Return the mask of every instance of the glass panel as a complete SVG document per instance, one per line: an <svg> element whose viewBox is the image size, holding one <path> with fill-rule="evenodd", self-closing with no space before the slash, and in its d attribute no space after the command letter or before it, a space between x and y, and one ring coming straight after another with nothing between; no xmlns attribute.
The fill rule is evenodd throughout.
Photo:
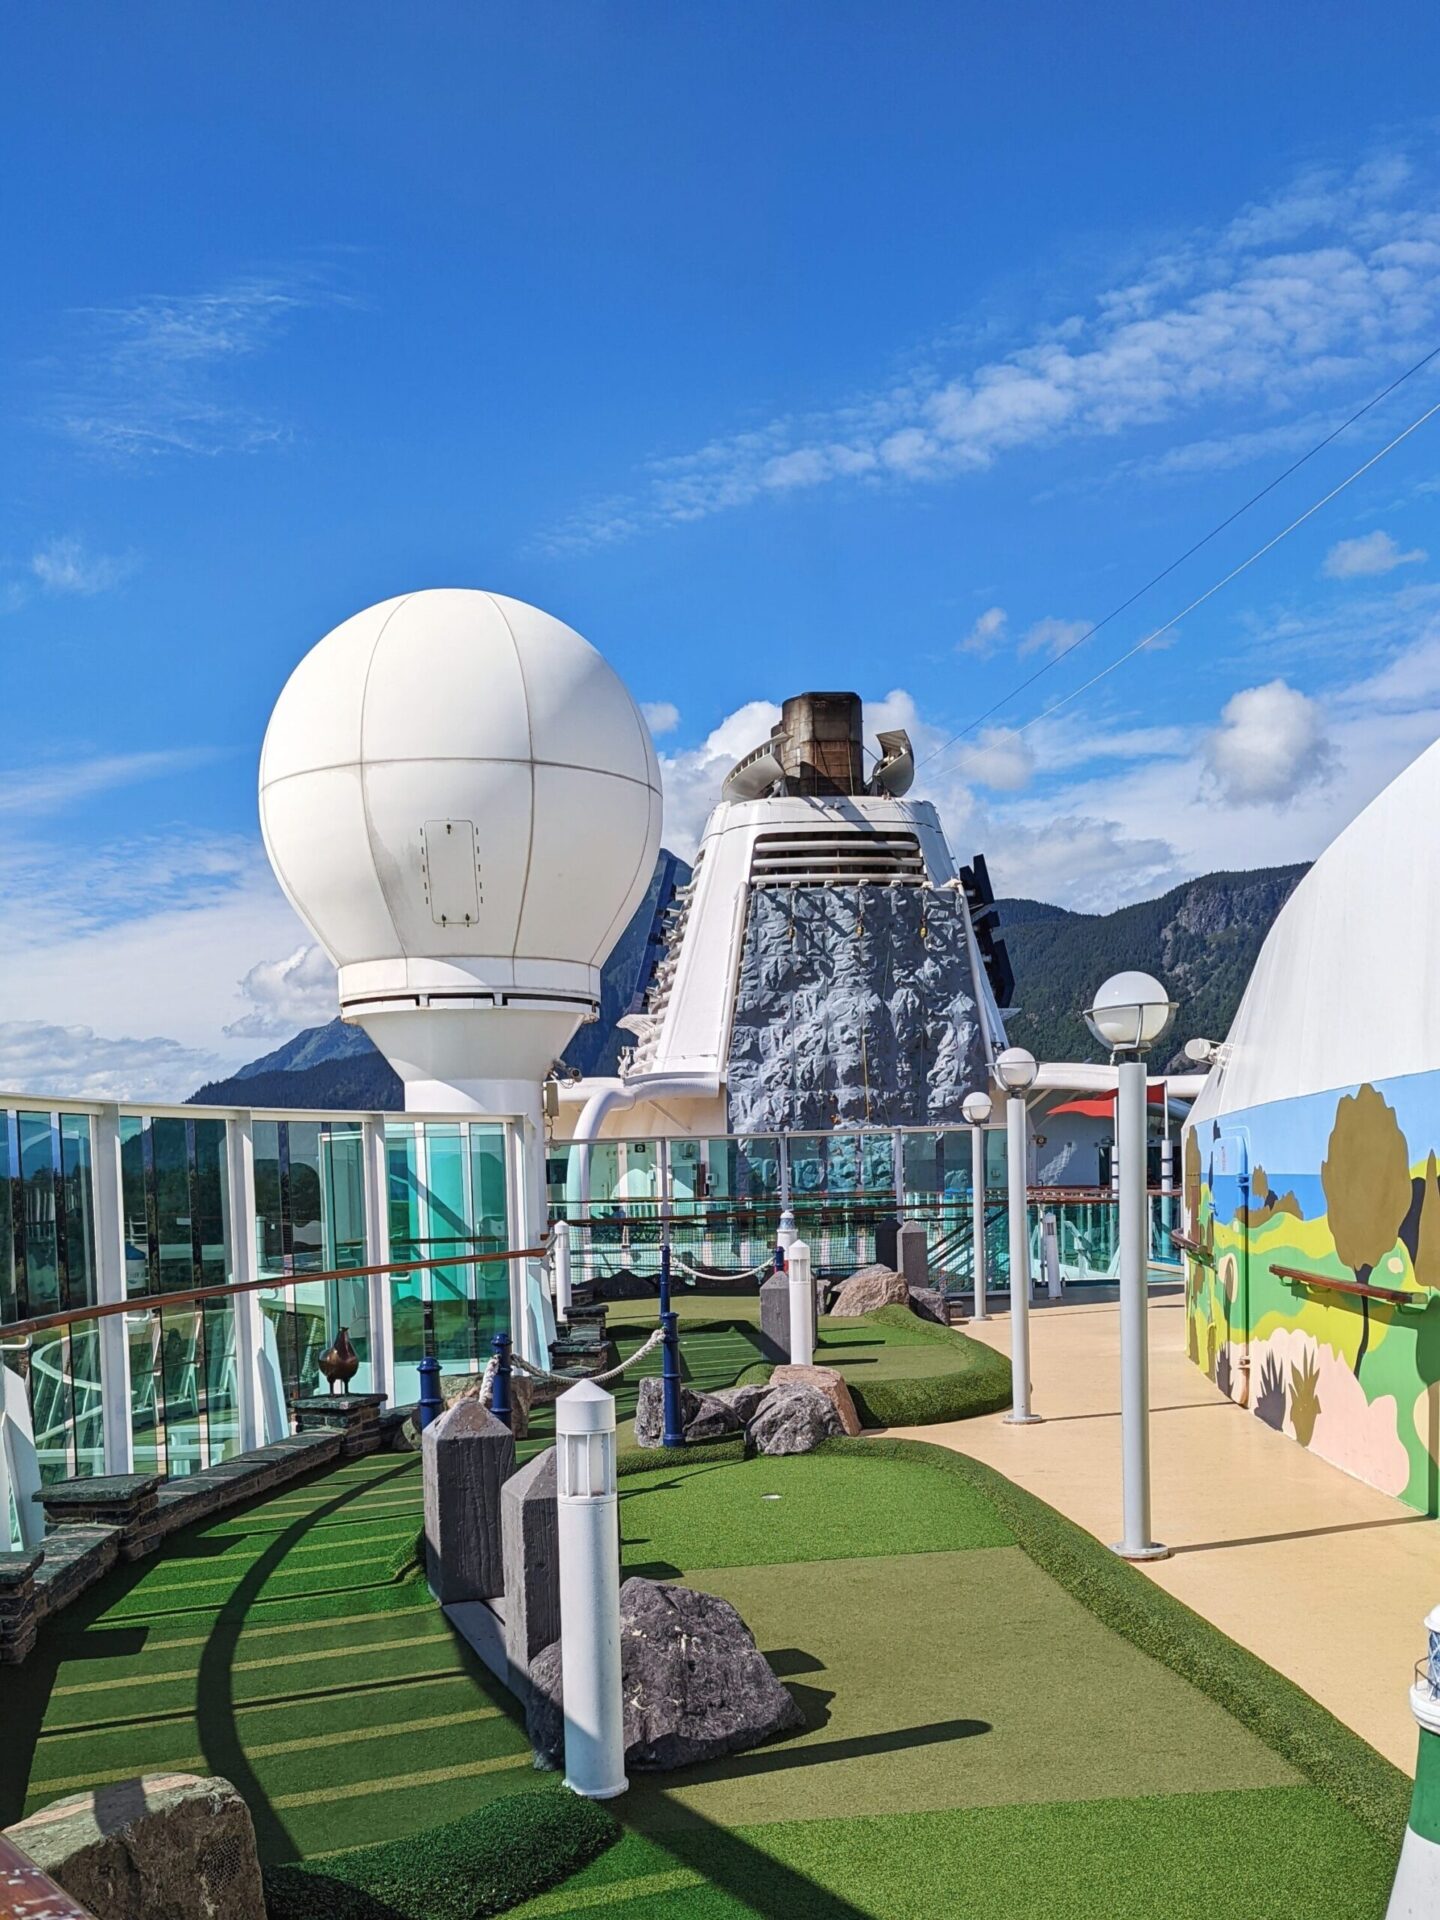
<svg viewBox="0 0 1440 1920"><path fill-rule="evenodd" d="M326 1234L325 1253L327 1268L363 1267L366 1254L365 1227L364 1148L361 1126L325 1122L322 1132ZM332 1337L345 1328L361 1363L350 1387L353 1392L373 1391L368 1280L360 1279L335 1282L330 1285L330 1316Z"/></svg>
<svg viewBox="0 0 1440 1920"><path fill-rule="evenodd" d="M125 1245L125 1290L127 1298L141 1297L151 1290L149 1223L146 1193L144 1122L137 1116L122 1116L120 1123L122 1203Z"/></svg>
<svg viewBox="0 0 1440 1920"><path fill-rule="evenodd" d="M105 1470L100 1365L100 1334L98 1324L91 1322L79 1325L71 1330L69 1359L74 1427L74 1472L78 1475L102 1474Z"/></svg>
<svg viewBox="0 0 1440 1920"><path fill-rule="evenodd" d="M231 1299L203 1303L204 1324L203 1328L206 1389L205 1399L209 1461L213 1465L239 1451L239 1431L235 1361L236 1301Z"/></svg>
<svg viewBox="0 0 1440 1920"><path fill-rule="evenodd" d="M62 1304L60 1296L55 1181L55 1129L49 1114L26 1112L18 1114L19 1147L24 1205L23 1227L28 1316L57 1312Z"/></svg>
<svg viewBox="0 0 1440 1920"><path fill-rule="evenodd" d="M199 1470L205 1463L202 1456L201 1403L204 1363L202 1315L197 1306L165 1308L159 1316L162 1324L161 1361L166 1430L167 1472L177 1478Z"/></svg>
<svg viewBox="0 0 1440 1920"><path fill-rule="evenodd" d="M415 1123L401 1121L386 1125L389 1223L392 1262L422 1257L421 1182L418 1160L419 1151ZM414 1368L424 1353L424 1329L420 1272L392 1275L392 1320L396 1368L396 1403L407 1403L418 1396L418 1377Z"/></svg>
<svg viewBox="0 0 1440 1920"><path fill-rule="evenodd" d="M30 1357L29 1384L32 1421L40 1479L45 1484L71 1476L73 1433L69 1371L69 1341L65 1328L42 1329L33 1336Z"/></svg>
<svg viewBox="0 0 1440 1920"><path fill-rule="evenodd" d="M201 1119L194 1122L195 1163L193 1185L194 1205L193 1238L199 1249L199 1285L225 1284L231 1277L231 1260L227 1234L225 1194L226 1172L226 1122L215 1119Z"/></svg>
<svg viewBox="0 0 1440 1920"><path fill-rule="evenodd" d="M325 1258L320 1141L320 1123L293 1121L282 1124L288 1136L289 1212L292 1261L294 1272L319 1272L325 1269Z"/></svg>
<svg viewBox="0 0 1440 1920"><path fill-rule="evenodd" d="M154 1117L148 1122L153 1160L153 1191L159 1258L159 1287L162 1292L187 1290L197 1284L192 1246L192 1219L187 1123L183 1119Z"/></svg>
<svg viewBox="0 0 1440 1920"><path fill-rule="evenodd" d="M14 1114L0 1109L0 1323L22 1317L20 1264L23 1244L19 1230L23 1217L23 1192L19 1175L18 1139Z"/></svg>
<svg viewBox="0 0 1440 1920"><path fill-rule="evenodd" d="M287 1271L282 1202L279 1122L254 1120L252 1131L256 1216L255 1221L257 1276L278 1275Z"/></svg>
<svg viewBox="0 0 1440 1920"><path fill-rule="evenodd" d="M94 1253L91 1132L89 1116L69 1114L61 1116L60 1127L65 1215L65 1240L68 1281L68 1305L73 1308L94 1304L97 1298L97 1278Z"/></svg>
<svg viewBox="0 0 1440 1920"><path fill-rule="evenodd" d="M156 1311L143 1311L124 1315L129 1353L132 1448L134 1471L162 1473L166 1470L163 1420L159 1391L161 1336L160 1314Z"/></svg>

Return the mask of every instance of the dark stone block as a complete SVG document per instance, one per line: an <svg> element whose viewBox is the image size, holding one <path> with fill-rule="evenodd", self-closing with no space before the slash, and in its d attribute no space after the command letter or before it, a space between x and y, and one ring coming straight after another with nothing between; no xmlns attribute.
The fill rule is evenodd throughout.
<svg viewBox="0 0 1440 1920"><path fill-rule="evenodd" d="M501 1528L501 1488L515 1470L514 1438L510 1430L476 1400L463 1400L433 1421L421 1437L426 1573L432 1591L441 1604L496 1597L505 1591Z"/></svg>
<svg viewBox="0 0 1440 1920"><path fill-rule="evenodd" d="M552 1446L506 1480L501 1492L501 1520L505 1607L506 1650L514 1690L523 1695L534 1657L560 1634L558 1523L556 1501L556 1454Z"/></svg>
<svg viewBox="0 0 1440 1920"><path fill-rule="evenodd" d="M927 1289L930 1284L927 1235L924 1226L918 1223L908 1223L899 1228L897 1258L891 1264L900 1272L911 1289Z"/></svg>
<svg viewBox="0 0 1440 1920"><path fill-rule="evenodd" d="M770 1275L759 1287L761 1324L760 1344L765 1356L774 1361L788 1361L790 1357L790 1321L788 1276L783 1272Z"/></svg>

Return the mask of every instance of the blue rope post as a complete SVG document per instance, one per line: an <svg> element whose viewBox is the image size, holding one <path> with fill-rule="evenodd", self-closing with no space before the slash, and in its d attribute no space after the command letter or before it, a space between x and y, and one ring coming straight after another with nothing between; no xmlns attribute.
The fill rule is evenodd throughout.
<svg viewBox="0 0 1440 1920"><path fill-rule="evenodd" d="M785 1270L785 1247L777 1242L774 1250L773 1263L773 1272L778 1275Z"/></svg>
<svg viewBox="0 0 1440 1920"><path fill-rule="evenodd" d="M662 1358L662 1397L663 1401L662 1444L665 1448L682 1447L686 1444L683 1423L678 1332L678 1315L673 1311L667 1310L660 1315L663 1333Z"/></svg>
<svg viewBox="0 0 1440 1920"><path fill-rule="evenodd" d="M663 1234L660 1251L659 1286L659 1312L662 1326L666 1315L671 1311L670 1289L671 1285L671 1251L667 1226Z"/></svg>
<svg viewBox="0 0 1440 1920"><path fill-rule="evenodd" d="M443 1410L439 1381L439 1362L433 1355L427 1355L418 1363L419 1391L416 1418L417 1429L422 1432Z"/></svg>
<svg viewBox="0 0 1440 1920"><path fill-rule="evenodd" d="M510 1357L511 1345L509 1333L503 1332L495 1334L492 1345L497 1364L492 1389L491 1413L506 1426L512 1426L511 1398L510 1393L511 1367Z"/></svg>

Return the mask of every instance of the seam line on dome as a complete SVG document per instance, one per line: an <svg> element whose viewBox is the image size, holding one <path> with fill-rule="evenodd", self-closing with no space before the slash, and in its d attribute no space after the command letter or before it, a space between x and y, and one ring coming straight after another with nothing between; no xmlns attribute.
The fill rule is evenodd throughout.
<svg viewBox="0 0 1440 1920"><path fill-rule="evenodd" d="M410 956L399 915L387 889L376 854L376 842L369 800L366 775L367 763L365 752L365 721L369 683L380 645L390 623L415 594L407 593L399 598L386 616L376 635L366 667L361 696L359 722L359 749L357 769L368 850L378 887L403 957L408 960Z"/></svg>
<svg viewBox="0 0 1440 1920"><path fill-rule="evenodd" d="M517 956L521 927L524 922L533 855L536 804L534 743L529 689L520 648L512 627L497 597L492 593L487 595L500 619L511 642L521 683L525 708L530 794L530 804L525 867L511 948L511 959Z"/></svg>
<svg viewBox="0 0 1440 1920"><path fill-rule="evenodd" d="M660 790L649 782L615 770L575 763L540 760L527 761L511 756L487 755L425 755L425 764L526 765L565 771L574 771L598 777L613 779L637 786L650 793L659 794ZM343 761L299 769L268 782L267 786L273 787L292 779L300 778L324 771L346 771L358 764L354 761ZM402 766L414 764L415 756L397 756L362 760L359 764L365 767Z"/></svg>

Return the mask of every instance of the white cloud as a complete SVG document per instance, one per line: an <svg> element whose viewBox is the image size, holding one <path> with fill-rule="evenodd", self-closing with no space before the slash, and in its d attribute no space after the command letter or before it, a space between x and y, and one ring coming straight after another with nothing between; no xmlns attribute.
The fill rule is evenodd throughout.
<svg viewBox="0 0 1440 1920"><path fill-rule="evenodd" d="M1390 534L1378 530L1367 535L1339 540L1330 548L1323 564L1323 572L1327 577L1340 580L1387 574L1400 566L1423 563L1428 555L1420 547L1403 552Z"/></svg>
<svg viewBox="0 0 1440 1920"><path fill-rule="evenodd" d="M670 701L641 702L641 711L653 736L662 736L672 732L678 727L681 715L678 708Z"/></svg>
<svg viewBox="0 0 1440 1920"><path fill-rule="evenodd" d="M1205 764L1219 797L1232 806L1260 803L1285 806L1307 787L1326 784L1335 769L1336 752L1326 733L1324 716L1318 702L1279 679L1234 693L1222 709L1220 725L1209 734L1204 747Z"/></svg>
<svg viewBox="0 0 1440 1920"><path fill-rule="evenodd" d="M1246 208L1224 229L1196 234L1122 288L1099 290L1072 319L976 366L944 366L945 346L929 370L844 405L806 415L787 415L652 464L637 488L584 509L549 538L556 550L582 548L647 528L686 522L776 495L843 481L868 485L929 482L987 468L1009 454L1071 438L1111 440L1130 430L1162 426L1204 410L1231 410L1194 463L1225 466L1240 453L1236 435L1264 433L1255 416L1323 405L1338 388L1347 396L1366 378L1395 371L1440 324L1440 220L1425 182L1411 182L1404 166L1376 163L1343 178L1314 175L1264 205Z"/></svg>
<svg viewBox="0 0 1440 1920"><path fill-rule="evenodd" d="M968 633L958 644L960 650L983 657L990 655L1003 643L1006 635L1008 616L1002 607L992 606L978 617Z"/></svg>
<svg viewBox="0 0 1440 1920"><path fill-rule="evenodd" d="M289 427L248 407L233 392L233 375L239 366L275 342L300 310L341 300L316 272L297 271L286 276L255 275L192 294L151 294L124 306L80 310L69 316L72 335L67 354L73 370L51 393L45 411L49 425L84 448L112 458L255 451L289 438Z"/></svg>
<svg viewBox="0 0 1440 1920"><path fill-rule="evenodd" d="M217 1064L215 1056L203 1049L188 1048L165 1036L112 1038L83 1025L60 1026L42 1021L0 1021L0 1089L76 1099L173 1101L210 1077Z"/></svg>
<svg viewBox="0 0 1440 1920"><path fill-rule="evenodd" d="M981 731L977 738L958 747L955 753L955 765L962 778L997 791L1017 791L1028 785L1035 771L1036 755L1033 746L1023 733L1004 727L988 727Z"/></svg>
<svg viewBox="0 0 1440 1920"><path fill-rule="evenodd" d="M1035 622L1022 638L1018 651L1022 657L1042 650L1051 658L1057 657L1071 648L1090 631L1093 623L1087 619L1069 620L1048 616Z"/></svg>
<svg viewBox="0 0 1440 1920"><path fill-rule="evenodd" d="M0 814L32 815L51 812L106 791L190 770L214 758L213 749L187 748L100 756L0 770Z"/></svg>
<svg viewBox="0 0 1440 1920"><path fill-rule="evenodd" d="M336 969L322 948L313 943L300 945L282 959L259 962L245 973L239 985L252 1010L223 1028L226 1038L289 1038L295 1031L328 1022L337 1012Z"/></svg>
<svg viewBox="0 0 1440 1920"><path fill-rule="evenodd" d="M53 539L33 553L30 564L31 572L49 592L89 596L113 588L131 576L139 563L134 554L112 555L89 553L77 537L67 536Z"/></svg>
<svg viewBox="0 0 1440 1920"><path fill-rule="evenodd" d="M1120 821L1082 815L1060 814L1035 825L1012 819L992 822L985 841L987 863L997 895L1036 899L1065 905L1075 910L1104 912L1131 901L1152 897L1185 876L1175 848L1165 837L1132 835Z"/></svg>

